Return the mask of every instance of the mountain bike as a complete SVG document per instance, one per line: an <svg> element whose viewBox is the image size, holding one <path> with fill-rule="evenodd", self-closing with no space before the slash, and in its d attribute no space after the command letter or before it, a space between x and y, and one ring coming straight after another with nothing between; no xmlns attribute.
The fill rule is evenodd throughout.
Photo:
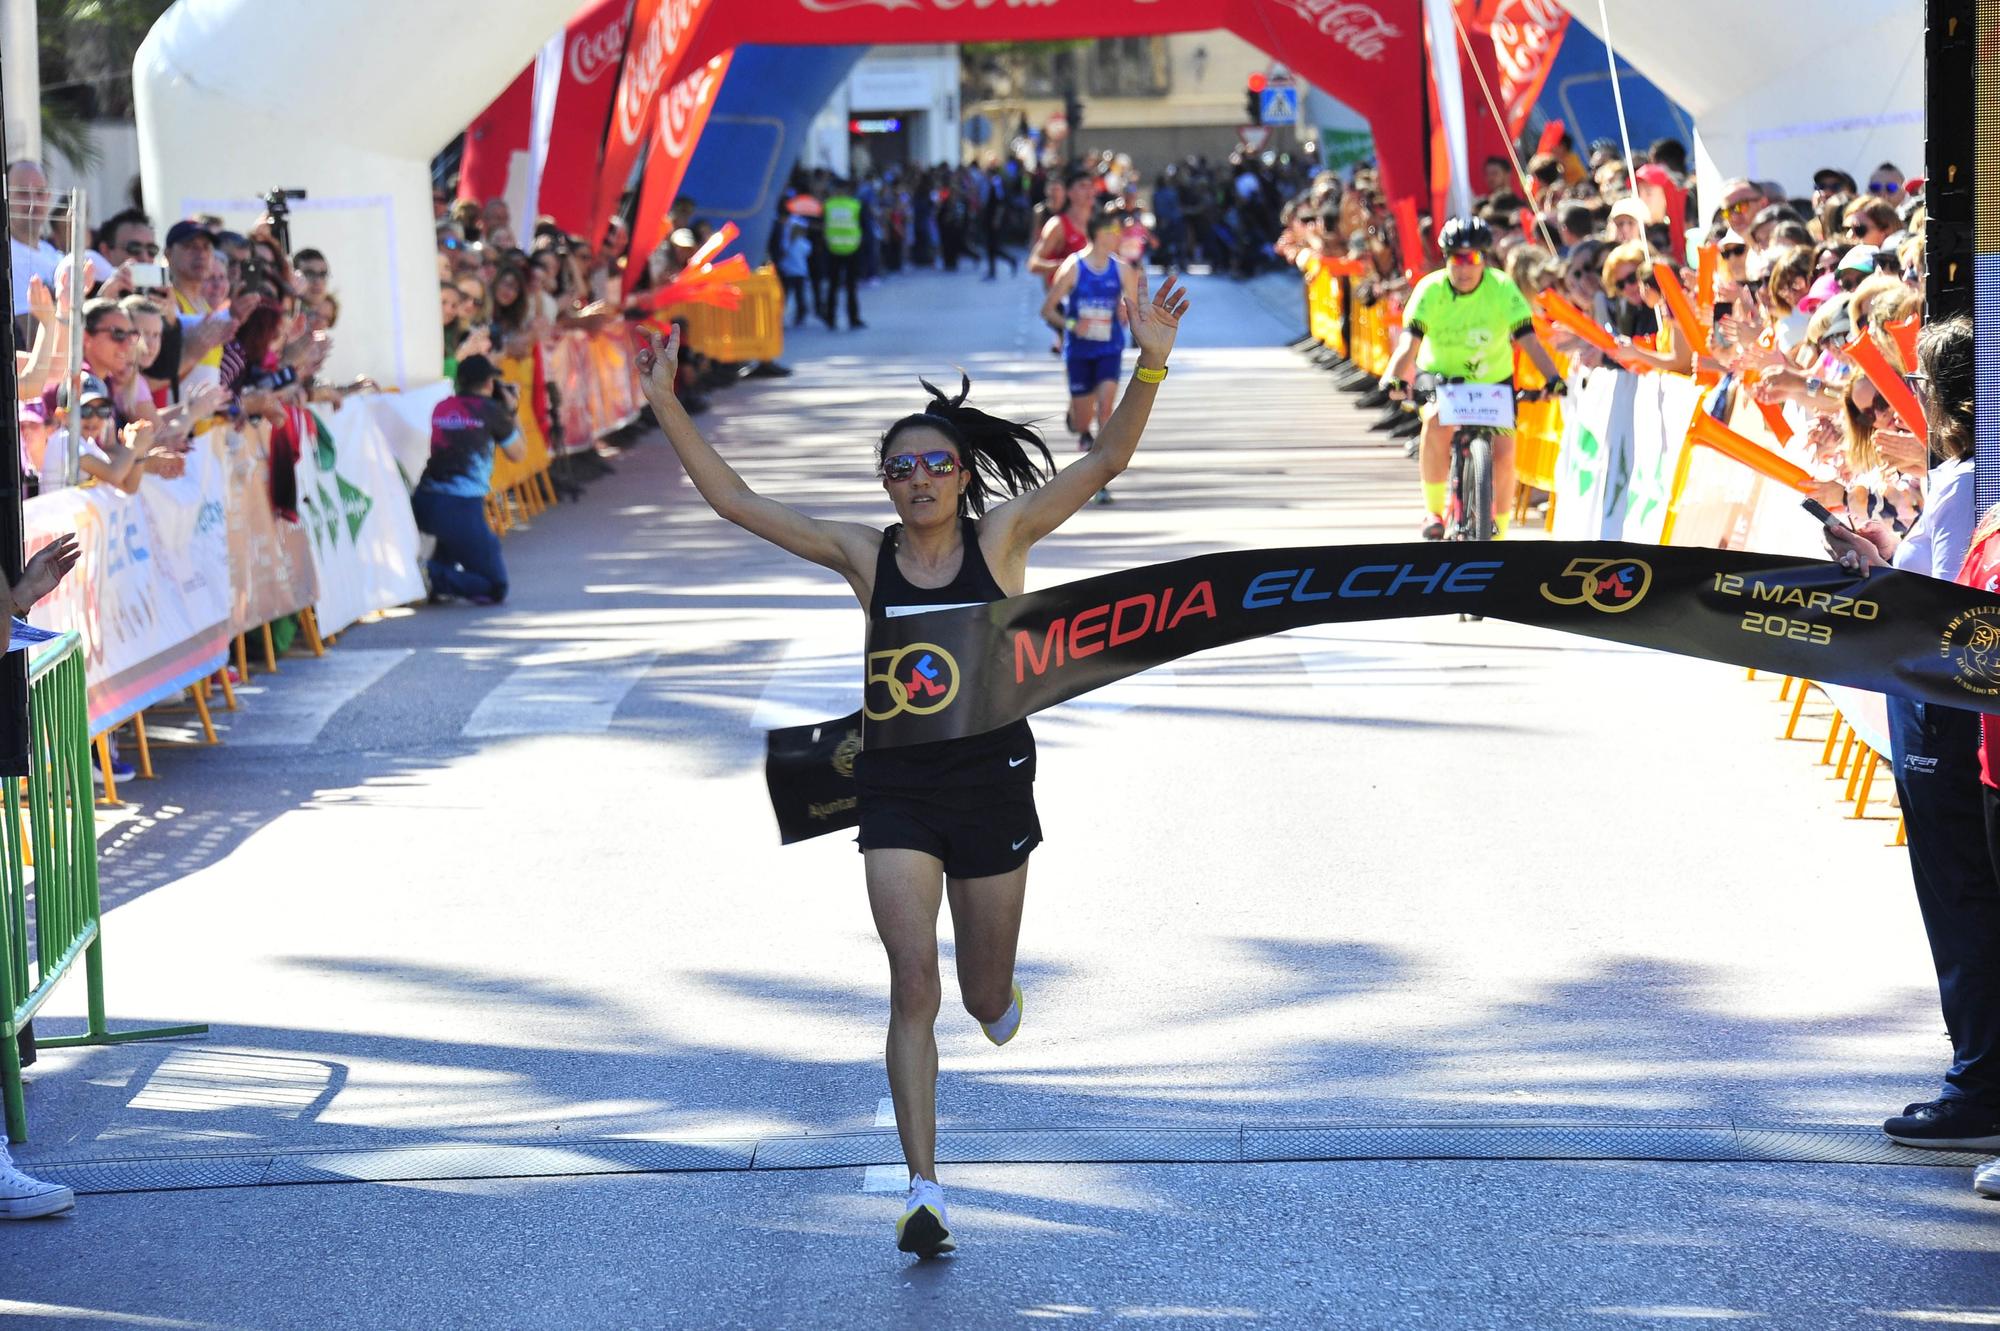
<svg viewBox="0 0 2000 1331"><path fill-rule="evenodd" d="M1450 462L1443 541L1485 541L1495 536L1493 447L1495 438L1513 431L1516 403L1541 400L1549 395L1546 389L1516 390L1511 383L1475 384L1462 379L1419 374L1412 386L1412 401L1420 408L1435 402L1439 421L1454 428L1449 438Z"/></svg>

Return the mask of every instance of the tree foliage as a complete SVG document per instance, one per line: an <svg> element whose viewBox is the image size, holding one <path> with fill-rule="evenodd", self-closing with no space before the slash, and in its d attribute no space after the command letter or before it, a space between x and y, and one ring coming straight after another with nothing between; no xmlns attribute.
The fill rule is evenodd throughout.
<svg viewBox="0 0 2000 1331"><path fill-rule="evenodd" d="M89 137L89 121L104 119L129 119L133 113L131 80L134 57L142 41L173 0L37 0L39 35L39 64L42 83L42 133L46 146L82 169L95 165L97 156Z"/></svg>

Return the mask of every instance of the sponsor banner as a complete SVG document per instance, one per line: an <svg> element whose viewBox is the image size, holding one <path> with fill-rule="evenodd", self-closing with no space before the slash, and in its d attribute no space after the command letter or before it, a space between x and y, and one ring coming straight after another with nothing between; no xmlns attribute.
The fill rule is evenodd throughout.
<svg viewBox="0 0 2000 1331"><path fill-rule="evenodd" d="M39 628L78 632L83 642L91 732L100 733L149 705L165 700L223 665L229 641L228 602L213 591L228 584L227 554L201 510L223 493L219 458L210 453L190 456L189 472L205 467L215 474L143 499L106 486L72 487L33 498L23 505L25 547L31 553L67 531L78 535L79 564L51 596L37 606L30 619ZM157 512L178 532L201 535L193 551L167 555L153 521ZM181 586L192 583L197 596L184 601Z"/></svg>
<svg viewBox="0 0 2000 1331"><path fill-rule="evenodd" d="M1609 368L1590 371L1563 406L1563 436L1556 469L1556 512L1552 534L1559 540L1619 539L1657 543L1665 531L1678 463L1702 390L1692 381L1678 376L1634 373Z"/></svg>
<svg viewBox="0 0 2000 1331"><path fill-rule="evenodd" d="M1111 574L1001 601L875 621L870 626L861 715L772 734L766 768L783 828L828 830L852 823L824 770L857 727L870 745L892 747L982 734L1104 685L1194 652L1308 625L1462 612L1958 707L2000 712L2000 596L1894 570L1856 579L1831 562L1736 551L1682 549L1615 542L1522 542L1309 547L1225 552Z"/></svg>
<svg viewBox="0 0 2000 1331"><path fill-rule="evenodd" d="M405 487L389 443L365 402L356 400L325 416L309 416L298 466L299 510L310 539L311 555L319 586L316 615L322 634L338 633L367 614L420 600L424 593L417 565L418 536Z"/></svg>
<svg viewBox="0 0 2000 1331"><path fill-rule="evenodd" d="M227 440L223 431L212 431L194 441L182 476L170 479L147 475L135 499L145 506L154 537L156 569L164 589L182 603L191 621L199 625L230 624L233 602L227 529Z"/></svg>
<svg viewBox="0 0 2000 1331"><path fill-rule="evenodd" d="M1508 138L1519 138L1548 78L1572 15L1559 0L1496 0L1481 23L1490 32L1500 77L1499 95L1507 123Z"/></svg>
<svg viewBox="0 0 2000 1331"><path fill-rule="evenodd" d="M535 213L552 216L566 234L591 235L600 218L591 212L600 157L626 51L629 0L599 0L575 16L564 31L560 70L545 141L534 147L541 157Z"/></svg>
<svg viewBox="0 0 2000 1331"><path fill-rule="evenodd" d="M631 254L636 258L627 268L627 287L645 270L644 258L651 255L668 234L669 213L728 69L732 55L724 53L693 71L659 100L639 205L634 223Z"/></svg>
<svg viewBox="0 0 2000 1331"><path fill-rule="evenodd" d="M318 598L318 583L308 534L303 524L284 521L276 514L270 499L270 452L260 436L231 432L224 452L226 529L231 602L228 634L232 637L312 606Z"/></svg>
<svg viewBox="0 0 2000 1331"><path fill-rule="evenodd" d="M594 246L600 243L623 195L642 149L646 149L660 99L669 90L697 73L700 66L740 44L734 39L697 60L688 58L688 47L698 25L708 19L713 0L636 0L603 143L588 234ZM643 263L648 252L633 249L633 266ZM759 28L763 40L782 27L771 25Z"/></svg>

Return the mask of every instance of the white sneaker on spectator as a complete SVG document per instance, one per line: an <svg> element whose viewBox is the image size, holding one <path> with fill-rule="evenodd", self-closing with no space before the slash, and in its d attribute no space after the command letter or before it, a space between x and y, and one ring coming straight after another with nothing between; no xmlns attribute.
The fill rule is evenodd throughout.
<svg viewBox="0 0 2000 1331"><path fill-rule="evenodd" d="M0 1219L27 1219L50 1215L71 1209L74 1205L74 1194L69 1187L32 1178L14 1166L3 1140L0 1140Z"/></svg>

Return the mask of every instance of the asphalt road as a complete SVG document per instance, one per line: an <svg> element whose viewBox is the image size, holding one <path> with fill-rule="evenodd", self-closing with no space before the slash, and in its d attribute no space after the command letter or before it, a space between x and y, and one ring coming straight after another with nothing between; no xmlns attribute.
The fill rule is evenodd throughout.
<svg viewBox="0 0 2000 1331"><path fill-rule="evenodd" d="M762 729L851 710L862 621L845 586L712 518L656 438L619 456L616 475L507 541L515 594L504 608L420 610L354 629L329 654L256 679L222 749L172 751L103 841L110 1001L117 1025L209 1020L209 1040L47 1052L31 1074L29 1164L100 1186L66 1219L9 1227L0 1246L0 1318L35 1326L310 1327L976 1327L1013 1325L1563 1327L2000 1325L1999 1213L1971 1195L1967 1169L1932 1165L1520 1159L1537 1120L1598 1140L1702 1125L1861 1129L1931 1091L1947 1052L1923 937L1890 821L1842 819L1813 743L1782 743L1774 686L1729 669L1493 623L1419 620L1291 633L1176 664L1039 717L1043 825L1022 944L1025 1031L996 1052L948 996L941 1026L943 1124L1006 1143L1033 1130L1101 1144L1335 1123L1405 1126L1420 1157L1427 1123L1497 1122L1472 1159L962 1165L945 1169L961 1255L917 1268L895 1253L881 1170L732 1168L728 1145L870 1131L878 1121L885 977L849 838L779 848L762 789ZM1285 284L1196 280L1196 309L1134 471L1037 551L1031 586L1220 548L1407 539L1416 521L1414 466L1283 342L1299 321ZM756 487L822 515L886 523L869 449L882 428L963 365L982 406L1059 423L1063 392L1026 284L933 274L867 290L868 331L797 334L786 357L797 373L724 392L702 425ZM723 1166L705 1173L593 1174L606 1143L691 1142ZM185 1183L273 1178L273 1159L316 1163L327 1185L116 1191L150 1169ZM493 1149L449 1180L421 1181L440 1144ZM41 1027L75 1029L82 985L66 987ZM1135 1145L1073 1159L1163 1158Z"/></svg>

